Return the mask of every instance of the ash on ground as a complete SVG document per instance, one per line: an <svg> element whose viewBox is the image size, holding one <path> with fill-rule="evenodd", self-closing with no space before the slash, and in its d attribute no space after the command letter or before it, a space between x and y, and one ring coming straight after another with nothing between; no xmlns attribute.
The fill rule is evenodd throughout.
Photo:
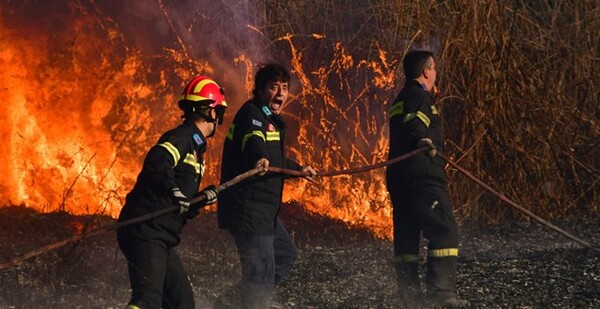
<svg viewBox="0 0 600 309"><path fill-rule="evenodd" d="M537 223L513 222L497 226L488 226L462 222L458 282L458 293L471 302L471 308L600 308L600 253L584 247ZM285 204L281 216L299 249L298 259L288 278L276 289L275 300L285 308L402 308L396 290L393 268L392 242L374 237L369 231L352 227L339 221L306 213L299 205ZM130 294L125 260L118 249L114 232L108 232L42 254L0 271L0 308L124 308ZM186 226L178 250L194 287L198 308L211 308L215 299L239 279L239 261L231 236L217 227L215 213L205 212ZM22 207L1 207L0 212L0 264L45 245L65 239L84 228L93 228L114 223L112 218L92 216L73 216L63 213L41 214ZM574 218L566 221L552 223L599 248L600 244L600 219Z"/></svg>

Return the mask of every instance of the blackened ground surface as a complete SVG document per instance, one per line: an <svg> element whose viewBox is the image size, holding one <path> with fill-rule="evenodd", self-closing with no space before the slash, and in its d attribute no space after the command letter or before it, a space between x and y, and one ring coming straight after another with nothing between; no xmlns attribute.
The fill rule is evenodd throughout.
<svg viewBox="0 0 600 309"><path fill-rule="evenodd" d="M600 253L584 248L536 223L508 223L498 227L480 226L463 222L461 226L461 256L459 260L459 293L471 302L471 308L600 308ZM286 308L402 308L395 290L391 242L374 238L368 231L349 227L341 222L309 214L296 205L284 205L282 217L299 248L298 260L288 279L277 289L275 299ZM7 269L0 270L0 308L123 308L130 296L125 262L116 245L114 233L107 233L38 256ZM182 243L178 249L195 289L198 308L212 308L212 302L239 278L239 264L232 240L228 233L217 229L215 213L204 213L185 227ZM100 226L113 223L113 219L102 217L76 217L65 214L41 214L19 207L1 207L0 215L0 263L44 245L67 238L83 225ZM573 219L565 222L554 222L560 227L595 245L600 246L600 223L598 219Z"/></svg>

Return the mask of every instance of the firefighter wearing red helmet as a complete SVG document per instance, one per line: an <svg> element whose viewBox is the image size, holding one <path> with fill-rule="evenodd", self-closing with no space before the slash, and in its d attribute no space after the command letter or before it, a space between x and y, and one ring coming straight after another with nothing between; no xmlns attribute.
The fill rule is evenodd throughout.
<svg viewBox="0 0 600 309"><path fill-rule="evenodd" d="M175 248L180 243L180 233L187 220L197 216L204 205L215 203L217 199L217 193L213 185L198 191L205 169L203 155L207 148L207 138L214 135L218 123L222 122L225 109L227 105L222 88L211 78L200 75L187 84L180 96L178 104L183 113L183 124L163 134L147 154L140 173L134 186L127 196L125 204L118 218L119 222L152 213L175 205L179 206L179 210L148 221L118 229L117 236L119 247L127 259L132 295L127 308L195 308L193 290ZM207 198L202 202L190 205L192 198L203 193Z"/></svg>
<svg viewBox="0 0 600 309"><path fill-rule="evenodd" d="M212 137L216 130L217 123L222 125L223 116L227 105L225 98L223 89L213 80L205 76L199 76L194 78L191 82L187 84L179 98L178 107L184 112L183 118L193 115L199 117L214 125L213 131L206 137Z"/></svg>

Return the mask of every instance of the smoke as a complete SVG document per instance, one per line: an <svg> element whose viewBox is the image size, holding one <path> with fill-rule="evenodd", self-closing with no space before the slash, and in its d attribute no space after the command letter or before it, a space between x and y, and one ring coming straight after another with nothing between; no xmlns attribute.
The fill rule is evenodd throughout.
<svg viewBox="0 0 600 309"><path fill-rule="evenodd" d="M103 5L103 14L114 19L124 36L124 40L145 54L161 58L173 51L182 58L176 59L181 62L183 71L187 70L189 74L207 74L214 78L227 89L226 96L230 102L243 102L248 94L247 75L252 73L252 66L247 67L243 61L234 61L238 59L247 59L253 64L262 62L269 58L266 40L254 29L262 21L255 1L240 0L234 1L190 1L181 1L173 2L158 0L156 1L136 1L115 7L112 3ZM190 78L183 73L179 73L183 84Z"/></svg>
<svg viewBox="0 0 600 309"><path fill-rule="evenodd" d="M260 16L251 1L137 1L133 2L72 0L47 2L42 1L4 2L0 8L0 63L3 69L0 74L2 107L0 113L3 124L0 133L4 147L0 151L2 178L0 182L0 204L21 204L47 211L59 209L77 213L105 213L117 215L125 195L131 187L145 153L160 135L180 122L176 99L183 86L195 75L203 74L212 76L225 89L231 115L250 92L249 75L253 74L253 64L269 57L256 27ZM205 184L215 182L222 137L226 128L221 127L219 135L213 139Z"/></svg>
<svg viewBox="0 0 600 309"><path fill-rule="evenodd" d="M1 97L10 107L0 108L10 120L0 131L7 148L0 151L0 160L5 161L0 187L10 193L0 195L0 204L24 204L44 211L63 210L78 214L106 213L116 216L135 180L145 154L161 134L182 122L176 102L181 89L196 74L210 75L223 87L229 105L224 124L209 142L203 186L217 183L222 142L228 126L238 108L250 96L256 64L274 60L291 67L293 100L285 112L289 127L290 156L305 164L324 170L362 165L381 161L385 155L384 101L395 82L394 61L376 45L363 46L370 58L355 57L335 35L338 24L345 33L358 18L344 20L345 12L339 12L335 21L303 1L289 7L250 1L172 1L160 0L152 1L64 0L49 2L38 1L5 3L0 9L2 18L0 34L4 48L0 52L3 71L0 79L7 87ZM303 182L286 187L285 199L306 201L307 208L349 222L381 226L380 231L389 231L382 175L373 174L365 177L349 177L324 180L316 186ZM317 33L321 21L327 22L330 36ZM305 14L310 11L324 19L315 21ZM296 31L293 27L310 25L314 27Z"/></svg>

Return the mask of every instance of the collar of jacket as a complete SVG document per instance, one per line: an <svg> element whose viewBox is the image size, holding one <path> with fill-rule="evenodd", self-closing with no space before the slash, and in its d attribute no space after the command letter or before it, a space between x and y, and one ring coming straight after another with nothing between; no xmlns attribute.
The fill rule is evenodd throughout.
<svg viewBox="0 0 600 309"><path fill-rule="evenodd" d="M286 125L281 116L276 114L272 113L269 107L256 98L253 98L251 101L262 113L268 121L272 122L279 130L284 130L286 129Z"/></svg>
<svg viewBox="0 0 600 309"><path fill-rule="evenodd" d="M200 153L204 153L206 151L207 147L207 140L200 129L196 126L194 122L186 119L186 121L184 121L183 126L187 127L189 129L191 137L193 140L193 144L195 148L196 151Z"/></svg>
<svg viewBox="0 0 600 309"><path fill-rule="evenodd" d="M406 87L416 87L425 92L433 99L434 95L429 91L425 90L424 86L416 80L407 80L405 84Z"/></svg>
<svg viewBox="0 0 600 309"><path fill-rule="evenodd" d="M254 97L251 101L262 113L265 117L265 118L269 119L277 115L273 114L269 106L260 101L258 98Z"/></svg>
<svg viewBox="0 0 600 309"><path fill-rule="evenodd" d="M417 87L425 91L423 85L416 80L407 80L405 84L407 88L408 87Z"/></svg>

